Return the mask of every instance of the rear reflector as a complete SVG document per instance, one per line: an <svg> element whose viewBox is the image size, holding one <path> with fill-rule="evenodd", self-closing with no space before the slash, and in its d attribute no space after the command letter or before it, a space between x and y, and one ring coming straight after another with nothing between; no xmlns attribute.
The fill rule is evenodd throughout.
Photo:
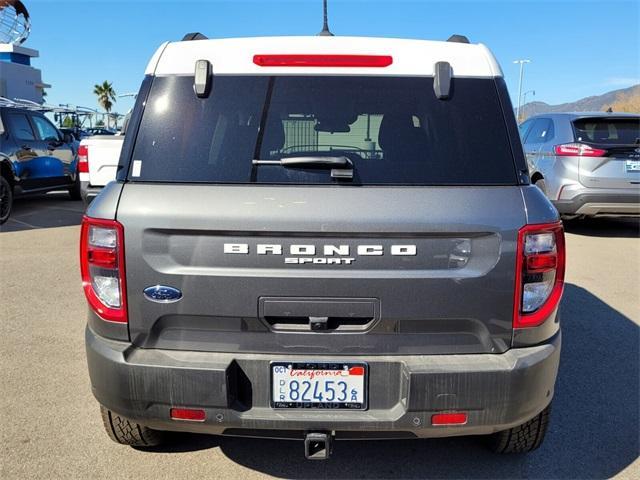
<svg viewBox="0 0 640 480"><path fill-rule="evenodd" d="M192 421L199 422L203 422L206 417L205 411L201 409L175 408L170 408L170 416L172 420Z"/></svg>
<svg viewBox="0 0 640 480"><path fill-rule="evenodd" d="M572 156L595 157L601 157L606 155L607 151L603 149L594 148L588 145L580 143L571 143L567 144L558 145L554 146L554 152L556 156Z"/></svg>
<svg viewBox="0 0 640 480"><path fill-rule="evenodd" d="M461 412L457 412L453 413L444 413L436 414L432 415L431 420L432 425L462 425L467 423L467 413Z"/></svg>
<svg viewBox="0 0 640 480"><path fill-rule="evenodd" d="M392 64L393 60L391 56L385 55L317 55L295 54L265 54L261 55L254 55L253 60L254 64L263 67L348 67L379 68L386 67Z"/></svg>

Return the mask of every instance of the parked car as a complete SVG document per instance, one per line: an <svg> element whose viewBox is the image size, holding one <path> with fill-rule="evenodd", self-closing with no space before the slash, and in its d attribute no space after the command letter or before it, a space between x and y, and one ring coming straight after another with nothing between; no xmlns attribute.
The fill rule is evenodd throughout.
<svg viewBox="0 0 640 480"><path fill-rule="evenodd" d="M640 214L640 115L635 114L594 112L590 113L559 113L538 115L530 118L519 126L533 182L544 192L564 217L582 216Z"/></svg>
<svg viewBox="0 0 640 480"><path fill-rule="evenodd" d="M67 134L63 134L40 112L10 107L0 107L0 224L5 223L9 218L15 196L64 189L68 190L72 199L80 199L80 187L77 171L77 154L73 137Z"/></svg>
<svg viewBox="0 0 640 480"><path fill-rule="evenodd" d="M79 170L81 190L81 196L84 202L88 204L100 193L105 185L115 179L120 155L124 139L121 135L115 136L93 136L83 139L79 147Z"/></svg>
<svg viewBox="0 0 640 480"><path fill-rule="evenodd" d="M84 138L90 136L90 134L84 130L78 127L63 127L58 129L64 134L68 134L74 137L75 140L79 142Z"/></svg>
<svg viewBox="0 0 640 480"><path fill-rule="evenodd" d="M562 225L552 204L530 181L506 85L494 56L482 45L473 45L458 36L447 42L318 36L184 41L164 44L150 60L131 118L115 180L90 204L81 229L81 271L89 307L86 346L92 390L101 407L106 433L121 445L148 446L161 442L163 430L304 440L306 458L327 458L333 439L438 437L488 434L495 452L528 452L540 446L547 428L559 361L561 336L558 309L564 283L565 251Z"/></svg>
<svg viewBox="0 0 640 480"><path fill-rule="evenodd" d="M105 185L116 179L116 174L122 147L127 126L129 122L130 112L125 117L122 129L118 135L108 136L94 136L83 139L79 148L79 166L81 190L81 197L87 205L100 193Z"/></svg>
<svg viewBox="0 0 640 480"><path fill-rule="evenodd" d="M92 128L87 128L86 130L89 135L95 136L99 135L102 136L106 136L115 135L117 132L114 130L101 127L90 127Z"/></svg>

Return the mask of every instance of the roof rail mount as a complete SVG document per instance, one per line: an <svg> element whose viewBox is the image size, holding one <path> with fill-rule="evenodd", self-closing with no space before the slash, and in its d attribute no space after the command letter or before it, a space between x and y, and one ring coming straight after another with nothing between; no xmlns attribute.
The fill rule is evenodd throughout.
<svg viewBox="0 0 640 480"><path fill-rule="evenodd" d="M447 42L459 43L463 43L468 44L470 43L469 39L465 36L463 35L455 34L450 36L447 40Z"/></svg>
<svg viewBox="0 0 640 480"><path fill-rule="evenodd" d="M204 40L208 40L208 37L199 32L190 32L192 33L187 33L182 39L182 41Z"/></svg>

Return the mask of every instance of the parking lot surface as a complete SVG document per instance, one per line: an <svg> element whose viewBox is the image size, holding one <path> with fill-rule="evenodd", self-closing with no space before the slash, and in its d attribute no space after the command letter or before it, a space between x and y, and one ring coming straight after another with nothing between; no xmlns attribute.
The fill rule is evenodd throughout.
<svg viewBox="0 0 640 480"><path fill-rule="evenodd" d="M567 283L562 307L563 337L562 358L550 430L542 448L527 456L497 456L488 452L476 438L462 438L406 441L336 442L332 458L325 463L304 460L302 443L175 434L170 445L145 452L112 443L103 431L97 405L90 391L83 342L86 307L80 284L77 243L83 204L69 200L64 193L17 200L13 217L0 230L0 468L0 479L96 478L100 479L259 478L265 476L284 478L555 478L567 479L639 478L640 312L638 289L640 277L640 222L636 219L601 219L572 222L567 225L568 262Z"/></svg>

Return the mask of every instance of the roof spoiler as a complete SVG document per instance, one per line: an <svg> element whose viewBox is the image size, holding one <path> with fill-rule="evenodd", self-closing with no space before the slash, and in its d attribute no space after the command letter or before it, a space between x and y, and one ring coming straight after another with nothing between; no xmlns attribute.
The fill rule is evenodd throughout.
<svg viewBox="0 0 640 480"><path fill-rule="evenodd" d="M465 36L463 35L455 34L450 36L447 40L447 42L458 43L463 43L468 44L470 43L469 39Z"/></svg>
<svg viewBox="0 0 640 480"><path fill-rule="evenodd" d="M183 37L181 41L205 40L209 38L208 37L199 32L191 32L193 33L188 33Z"/></svg>

